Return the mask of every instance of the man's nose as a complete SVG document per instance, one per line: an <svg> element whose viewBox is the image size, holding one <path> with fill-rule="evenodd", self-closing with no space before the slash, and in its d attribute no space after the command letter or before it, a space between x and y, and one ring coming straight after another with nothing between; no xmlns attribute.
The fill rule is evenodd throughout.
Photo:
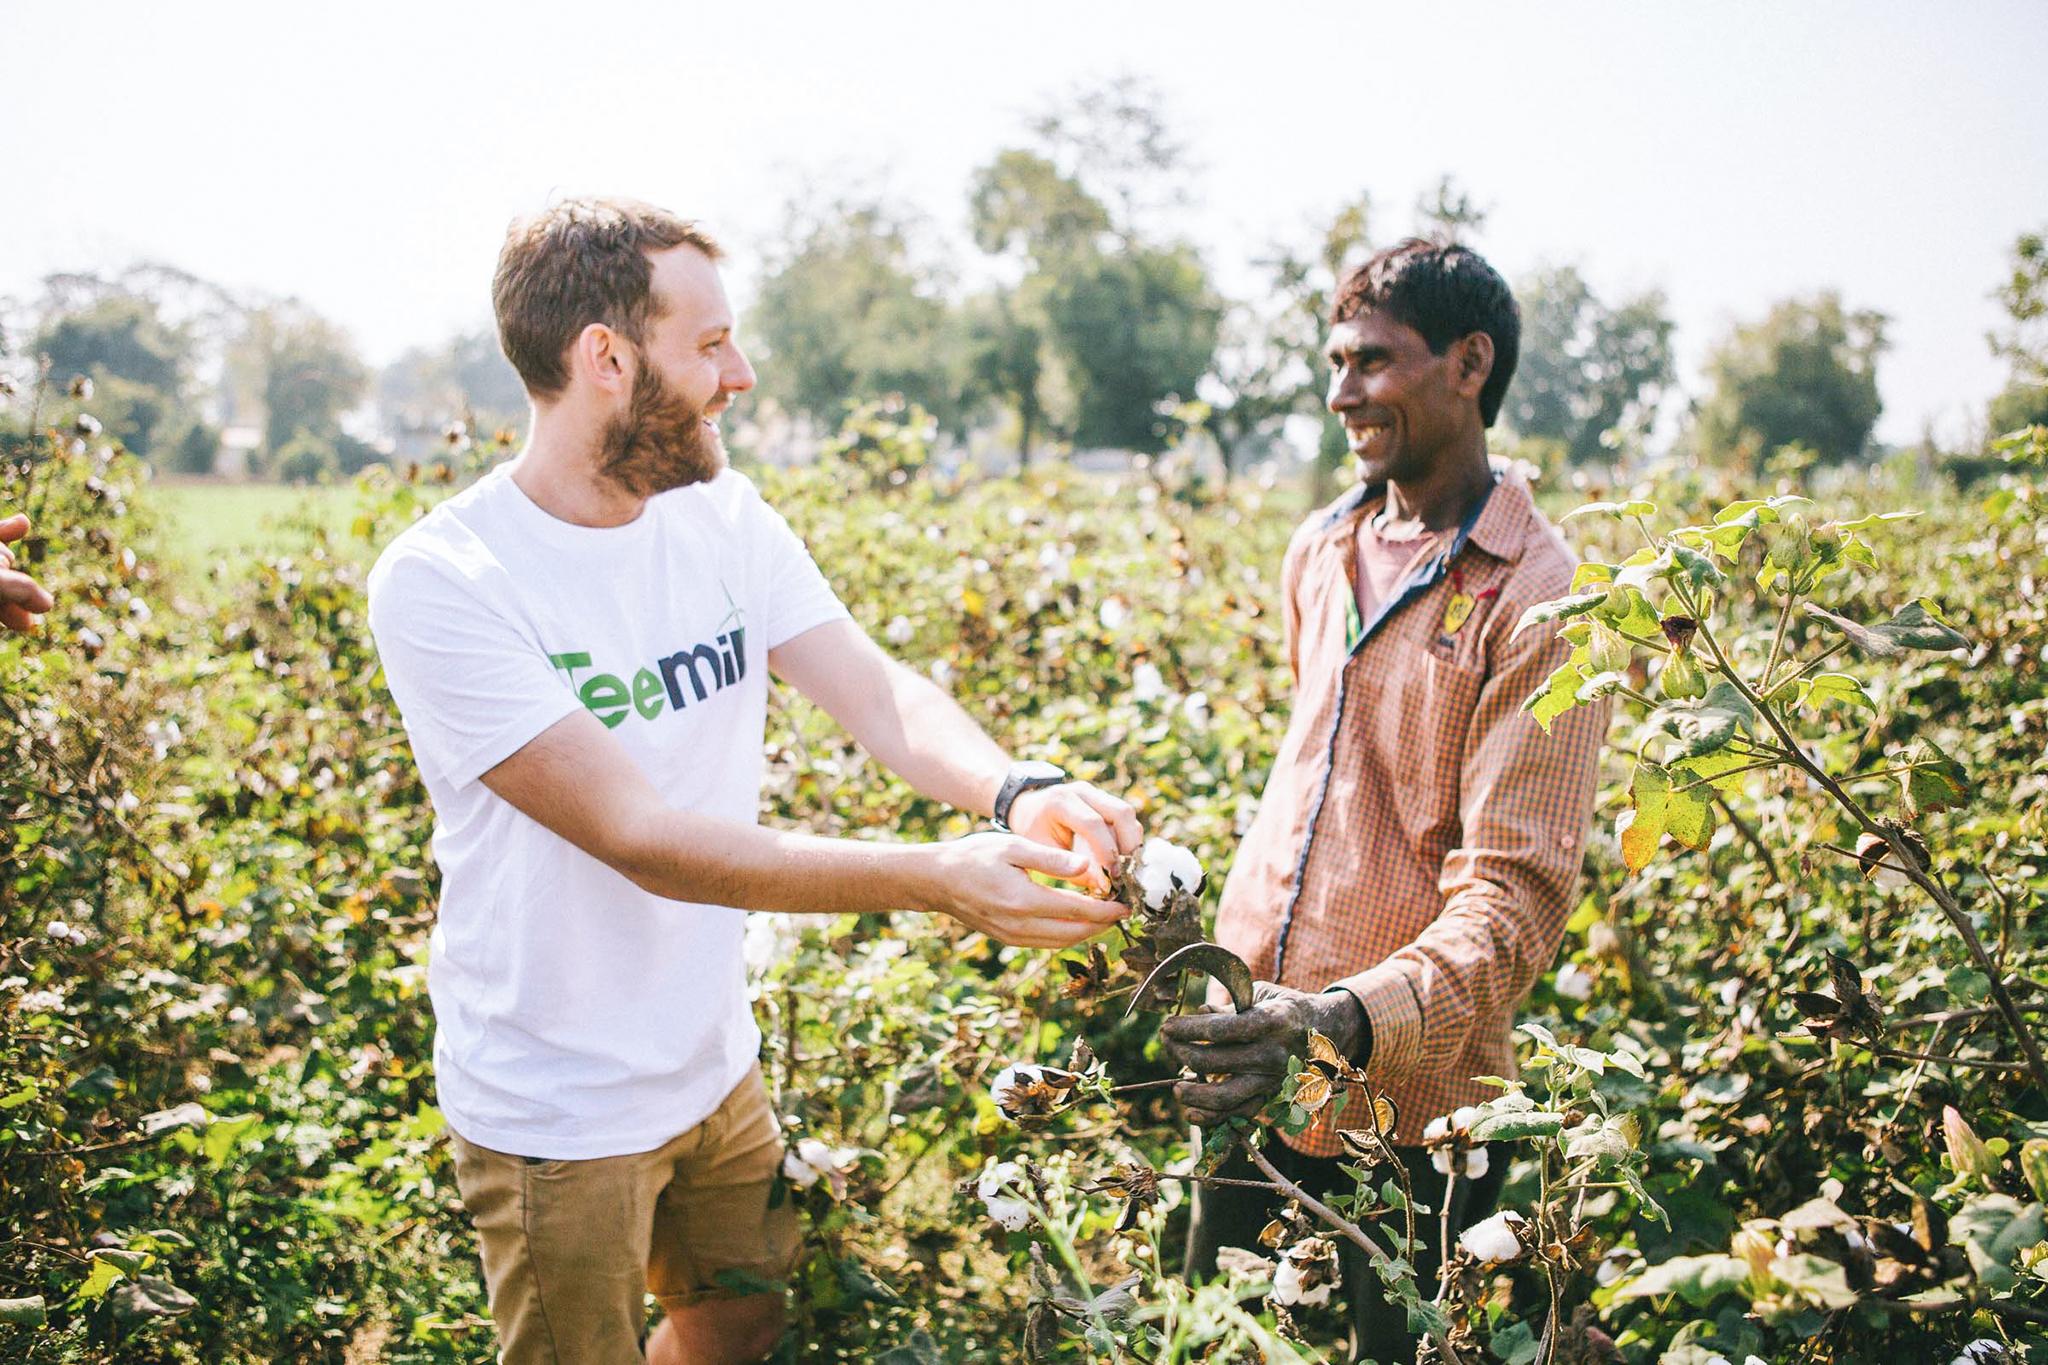
<svg viewBox="0 0 2048 1365"><path fill-rule="evenodd" d="M1346 411L1358 406L1362 400L1362 386L1349 371L1340 371L1332 374L1326 400L1326 406L1332 413L1340 415Z"/></svg>
<svg viewBox="0 0 2048 1365"><path fill-rule="evenodd" d="M755 371L739 346L735 344L729 347L730 360L720 378L720 386L723 391L736 393L751 390L756 384Z"/></svg>

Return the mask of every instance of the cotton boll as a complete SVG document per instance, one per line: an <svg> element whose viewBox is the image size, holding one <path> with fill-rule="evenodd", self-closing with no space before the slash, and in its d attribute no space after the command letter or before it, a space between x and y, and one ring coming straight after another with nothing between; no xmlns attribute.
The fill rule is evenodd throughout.
<svg viewBox="0 0 2048 1365"><path fill-rule="evenodd" d="M1576 1001L1584 1001L1589 999L1593 991L1594 982L1591 973L1578 963L1568 963L1559 969L1554 980L1554 989L1559 996Z"/></svg>
<svg viewBox="0 0 2048 1365"><path fill-rule="evenodd" d="M1044 1068L1035 1064L1011 1063L1000 1072L991 1085L991 1099L1006 1116L1014 1120L1025 1112L1025 1097L1028 1089L1044 1082Z"/></svg>
<svg viewBox="0 0 2048 1365"><path fill-rule="evenodd" d="M1136 874L1148 908L1161 909L1176 886L1188 892L1198 891L1202 885L1203 873L1200 863L1191 852L1166 840L1157 837L1146 840Z"/></svg>
<svg viewBox="0 0 2048 1365"><path fill-rule="evenodd" d="M1031 1217L1029 1201L1002 1193L1005 1189L1021 1181L1023 1172L1020 1164L1012 1161L992 1162L985 1166L977 1184L977 1193L982 1200L991 1219L1007 1230L1018 1231L1027 1225Z"/></svg>
<svg viewBox="0 0 2048 1365"><path fill-rule="evenodd" d="M1512 1211L1503 1211L1468 1228L1459 1236L1459 1247L1478 1260L1491 1263L1514 1260L1523 1253L1518 1227L1526 1221Z"/></svg>
<svg viewBox="0 0 2048 1365"><path fill-rule="evenodd" d="M1326 1305L1341 1279L1335 1248L1323 1237L1311 1237L1282 1251L1273 1279L1272 1299L1275 1304L1290 1307Z"/></svg>
<svg viewBox="0 0 2048 1365"><path fill-rule="evenodd" d="M850 1170L860 1154L857 1148L835 1148L816 1138L803 1138L785 1156L782 1169L785 1177L800 1188L810 1188L823 1179L835 1200L845 1197Z"/></svg>

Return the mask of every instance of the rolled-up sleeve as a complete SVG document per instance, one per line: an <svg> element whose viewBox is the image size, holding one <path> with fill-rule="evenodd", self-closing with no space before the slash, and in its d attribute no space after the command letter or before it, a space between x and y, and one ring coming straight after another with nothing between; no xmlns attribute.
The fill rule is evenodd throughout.
<svg viewBox="0 0 2048 1365"><path fill-rule="evenodd" d="M1504 642L1473 713L1459 798L1462 838L1444 859L1439 884L1444 908L1422 933L1373 967L1336 983L1359 998L1373 1031L1369 1070L1377 1083L1392 1084L1415 1072L1447 1068L1466 1052L1476 1027L1498 1029L1556 954L1580 866L1611 702L1604 699L1568 712L1546 734L1521 704L1566 659L1569 649L1546 628L1534 628ZM1524 604L1516 604L1506 619L1516 620Z"/></svg>

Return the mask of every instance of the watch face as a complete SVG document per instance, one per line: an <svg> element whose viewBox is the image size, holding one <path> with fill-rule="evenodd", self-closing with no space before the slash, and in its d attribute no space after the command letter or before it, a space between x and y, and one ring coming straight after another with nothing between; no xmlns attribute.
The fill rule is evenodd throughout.
<svg viewBox="0 0 2048 1365"><path fill-rule="evenodd" d="M1025 761L1013 765L1010 776L1014 779L1034 780L1047 778L1062 779L1066 776L1065 771L1050 762L1037 761Z"/></svg>

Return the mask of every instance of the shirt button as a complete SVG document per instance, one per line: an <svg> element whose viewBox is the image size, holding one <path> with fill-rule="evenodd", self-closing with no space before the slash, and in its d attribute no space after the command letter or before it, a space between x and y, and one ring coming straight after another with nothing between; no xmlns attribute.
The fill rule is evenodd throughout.
<svg viewBox="0 0 2048 1365"><path fill-rule="evenodd" d="M1568 834L1559 837L1559 845L1562 850L1569 851L1575 847L1577 842L1575 836Z"/></svg>

